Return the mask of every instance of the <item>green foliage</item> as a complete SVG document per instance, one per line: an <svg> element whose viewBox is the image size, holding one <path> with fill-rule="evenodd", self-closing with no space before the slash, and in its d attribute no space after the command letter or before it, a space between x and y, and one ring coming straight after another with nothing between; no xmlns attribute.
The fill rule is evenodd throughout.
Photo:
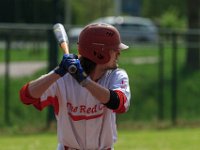
<svg viewBox="0 0 200 150"><path fill-rule="evenodd" d="M186 5L186 1L178 0L162 0L164 1L156 0L143 0L143 4L142 15L143 16L150 18L155 21L156 24L162 28L179 28L184 29L186 28L187 20L186 21L187 16L186 12L187 8Z"/></svg>
<svg viewBox="0 0 200 150"><path fill-rule="evenodd" d="M65 22L66 20L65 16L68 11L67 9L70 8L70 21L72 25L83 25L87 24L93 20L100 17L111 15L115 15L115 1L111 0L68 0L68 4L66 0L53 1L51 0L28 0L30 1L22 0L11 0L9 1L3 1L1 6L0 13L1 22L7 22L30 23L51 23L55 21L55 17L60 22ZM187 18L186 12L187 8L186 1L178 0L142 0L141 11L141 16L151 18L159 21L159 18L166 15L168 16L171 15L171 9L176 10L179 15L175 17L182 18ZM7 10L9 10L9 14L5 16ZM11 7L11 3L16 4ZM55 13L55 7L57 7L57 11ZM125 0L121 2L126 4Z"/></svg>
<svg viewBox="0 0 200 150"><path fill-rule="evenodd" d="M148 17L152 18L156 18L165 13L171 10L170 9L170 8L174 8L178 12L181 17L185 17L186 15L186 1L180 0L166 0L168 1L164 0L143 0L143 4L142 15Z"/></svg>
<svg viewBox="0 0 200 150"><path fill-rule="evenodd" d="M172 28L170 29L178 28L185 29L186 27L186 21L182 16L181 18L178 12L175 8L172 8L162 14L160 17L159 22L161 24L159 24L161 28Z"/></svg>
<svg viewBox="0 0 200 150"><path fill-rule="evenodd" d="M149 57L155 58L155 59L159 57L158 53L158 49L155 47L139 47L135 46L134 48L121 54L120 66L125 69L126 69L130 79L131 90L132 94L131 105L130 109L127 114L118 115L119 120L123 122L129 120L151 120L157 119L158 113L158 96L159 90L158 83L159 85L158 70L158 63L140 64L136 65L133 60L137 58L141 58L145 57L146 59ZM178 50L177 67L177 77L178 81L177 102L178 120L186 120L191 121L197 119L198 115L200 112L196 107L200 107L200 103L198 103L198 98L199 94L197 94L198 87L200 84L198 81L199 71L193 73L186 69L183 73L185 61L185 54L186 49L180 47ZM164 96L163 94L164 102L164 119L171 119L172 89L172 52L171 48L168 44L165 48L164 53ZM188 76L185 79L186 71Z"/></svg>
<svg viewBox="0 0 200 150"><path fill-rule="evenodd" d="M72 24L84 25L87 24L93 20L99 17L105 16L113 14L113 1L107 0L95 0L97 1L85 0L80 1L78 0L71 0L72 18Z"/></svg>

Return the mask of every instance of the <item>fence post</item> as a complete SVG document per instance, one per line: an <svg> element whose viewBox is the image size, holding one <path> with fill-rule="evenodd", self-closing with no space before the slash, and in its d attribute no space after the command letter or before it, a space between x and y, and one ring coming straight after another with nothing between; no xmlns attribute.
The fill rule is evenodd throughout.
<svg viewBox="0 0 200 150"><path fill-rule="evenodd" d="M164 112L163 114L164 108L164 98L163 93L164 83L163 85L164 81L164 45L162 40L160 36L158 45L159 49L159 67L158 65L159 72L158 70L159 81L158 88L159 86L158 97L158 118L159 120L163 120L164 118Z"/></svg>
<svg viewBox="0 0 200 150"><path fill-rule="evenodd" d="M48 71L50 71L54 69L58 64L58 46L56 41L52 30L50 28L48 31L48 50L49 48L48 53ZM54 116L54 112L53 107L49 106L47 114L47 122L46 126L49 127L50 123L55 119Z"/></svg>
<svg viewBox="0 0 200 150"><path fill-rule="evenodd" d="M49 58L48 63L49 61L49 66L48 70L50 71L54 69L58 64L58 45L55 39L54 34L52 29L50 29L46 32L48 32L48 37L49 55L48 53ZM52 0L53 6L53 11L52 22L53 24L57 23L59 16L60 18L59 13L59 4L60 0ZM46 125L47 129L49 127L51 122L55 119L54 114L54 112L53 107L49 107L47 113L47 121Z"/></svg>
<svg viewBox="0 0 200 150"><path fill-rule="evenodd" d="M8 34L6 37L6 42L5 57L5 78L4 85L5 83L4 98L4 120L7 125L11 124L10 123L10 104L9 106L10 100L10 94L9 90L10 80L10 38Z"/></svg>
<svg viewBox="0 0 200 150"><path fill-rule="evenodd" d="M176 125L177 113L177 34L176 32L172 32L172 78L171 82L172 80L171 84L172 99L171 110L172 112L171 111L172 115L171 113L172 121L173 125Z"/></svg>

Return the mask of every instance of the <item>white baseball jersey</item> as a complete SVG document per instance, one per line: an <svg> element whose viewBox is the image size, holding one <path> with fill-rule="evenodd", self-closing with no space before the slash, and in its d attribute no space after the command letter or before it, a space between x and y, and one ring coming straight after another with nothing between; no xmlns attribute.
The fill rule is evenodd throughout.
<svg viewBox="0 0 200 150"><path fill-rule="evenodd" d="M22 94L27 92L27 87L22 88L21 93L20 92L22 101L26 104L33 104L37 109L41 110L45 107L49 105L53 105L57 122L57 126L58 140L60 144L58 148L60 150L62 150L61 145L64 145L68 147L83 150L102 150L112 148L114 143L117 139L116 118L116 113L123 113L127 111L130 104L130 93L129 80L127 74L124 70L118 69L107 71L97 82L104 87L115 91L121 95L119 108L116 110L112 110L108 108L102 104L95 98L92 95L87 89L79 85L79 83L68 73L50 86L37 102L27 94Z"/></svg>

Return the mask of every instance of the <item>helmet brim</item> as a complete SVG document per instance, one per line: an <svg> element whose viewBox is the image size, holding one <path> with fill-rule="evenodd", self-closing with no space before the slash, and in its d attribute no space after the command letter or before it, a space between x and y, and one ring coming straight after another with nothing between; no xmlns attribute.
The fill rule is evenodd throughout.
<svg viewBox="0 0 200 150"><path fill-rule="evenodd" d="M129 48L130 47L122 43L120 43L119 48L120 50L124 50Z"/></svg>

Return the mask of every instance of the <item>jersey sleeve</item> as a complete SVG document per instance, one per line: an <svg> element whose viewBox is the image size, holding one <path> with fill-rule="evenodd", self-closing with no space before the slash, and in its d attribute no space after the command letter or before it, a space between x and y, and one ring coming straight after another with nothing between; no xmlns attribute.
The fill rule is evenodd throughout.
<svg viewBox="0 0 200 150"><path fill-rule="evenodd" d="M29 93L28 89L29 83L25 84L21 89L19 93L20 97L21 102L27 105L32 105L39 110L41 110L46 107L50 105L52 105L54 107L54 111L57 115L58 111L58 99L56 95L56 82L50 86L42 95L41 97L37 99L32 97Z"/></svg>
<svg viewBox="0 0 200 150"><path fill-rule="evenodd" d="M114 112L119 113L123 113L127 111L130 105L131 93L130 91L129 80L128 76L125 70L119 69L114 70L112 73L111 73L109 85L109 89L110 89L116 92L119 98L120 102L118 109L114 110Z"/></svg>

